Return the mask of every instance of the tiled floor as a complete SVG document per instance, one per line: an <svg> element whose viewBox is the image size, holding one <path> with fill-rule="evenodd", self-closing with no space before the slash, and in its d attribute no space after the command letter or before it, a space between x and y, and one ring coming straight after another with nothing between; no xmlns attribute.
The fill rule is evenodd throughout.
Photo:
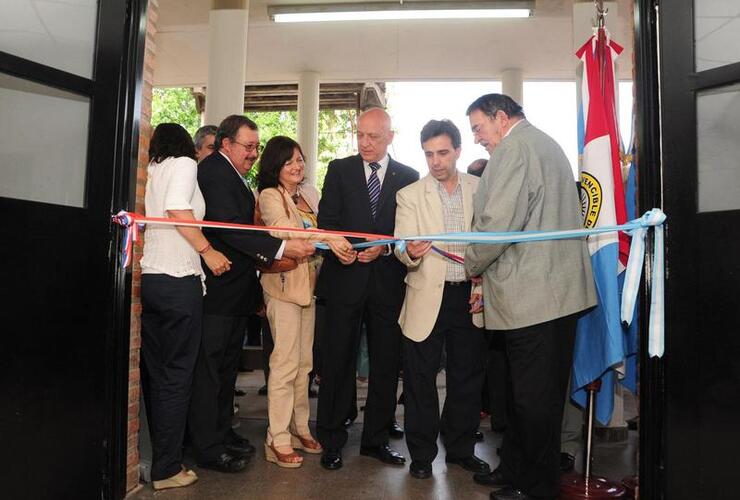
<svg viewBox="0 0 740 500"><path fill-rule="evenodd" d="M370 458L359 456L362 413L349 431L349 441L344 450L344 467L338 471L326 471L319 465L319 456L306 454L303 468L290 470L282 469L265 461L262 447L266 426L266 397L257 395L257 390L263 383L261 371L241 374L238 385L248 391L247 396L238 399L240 406L238 432L246 436L259 449L244 473L226 474L195 468L201 480L189 488L154 492L150 485L145 485L130 497L137 500L156 498L161 499L228 499L283 500L288 499L345 500L402 500L425 499L444 500L449 499L482 500L487 499L491 489L474 484L470 473L455 466L447 466L444 461L444 450L440 443L440 452L434 463L434 477L427 480L417 480L409 476L407 467L388 466ZM636 472L637 433L631 431L628 442L597 444L594 472L616 480ZM498 464L497 447L502 436L490 432L487 421L482 423L486 441L477 445L476 454L489 462L493 468ZM391 442L391 445L408 456L404 439ZM358 404L363 404L367 385L358 384ZM403 407L398 407L398 421L403 423ZM441 375L439 385L443 401L444 379ZM312 415L315 415L316 400L312 399Z"/></svg>

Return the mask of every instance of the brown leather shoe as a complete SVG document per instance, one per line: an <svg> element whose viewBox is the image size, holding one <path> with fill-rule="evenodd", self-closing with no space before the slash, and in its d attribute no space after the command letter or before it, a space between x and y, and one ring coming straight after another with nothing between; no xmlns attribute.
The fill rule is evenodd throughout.
<svg viewBox="0 0 740 500"><path fill-rule="evenodd" d="M198 480L198 478L195 472L191 470L186 470L184 469L176 474L166 479L153 481L153 488L158 491L160 490L174 488L189 486Z"/></svg>
<svg viewBox="0 0 740 500"><path fill-rule="evenodd" d="M265 456L267 461L274 463L280 467L285 468L298 468L302 466L303 461L303 457L302 457L294 451L290 453L284 454L277 451L273 444L265 444Z"/></svg>
<svg viewBox="0 0 740 500"><path fill-rule="evenodd" d="M312 436L306 437L295 435L291 435L291 444L294 449L298 449L302 450L307 453L312 454L319 454L323 452L323 449L320 443L318 443Z"/></svg>

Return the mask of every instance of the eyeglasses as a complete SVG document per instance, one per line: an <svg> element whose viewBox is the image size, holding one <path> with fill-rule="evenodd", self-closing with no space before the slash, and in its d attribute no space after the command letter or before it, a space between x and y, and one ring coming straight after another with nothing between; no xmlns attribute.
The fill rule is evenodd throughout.
<svg viewBox="0 0 740 500"><path fill-rule="evenodd" d="M261 145L259 144L249 143L251 144L245 144L238 141L232 140L232 142L240 145L244 147L246 151L250 153L255 151L259 154L262 150L263 149Z"/></svg>

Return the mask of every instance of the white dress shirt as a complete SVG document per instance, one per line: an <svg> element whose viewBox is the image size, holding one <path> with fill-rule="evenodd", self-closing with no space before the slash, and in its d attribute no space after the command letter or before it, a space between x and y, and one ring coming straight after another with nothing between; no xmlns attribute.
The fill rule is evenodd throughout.
<svg viewBox="0 0 740 500"><path fill-rule="evenodd" d="M205 213L205 202L197 183L197 165L194 159L186 157L169 157L160 163L150 163L147 168L147 179L145 199L145 214L149 217L168 217L167 210L192 210L195 220L202 220ZM142 274L165 274L176 277L196 275L205 280L200 257L196 251L178 231L175 226L150 225L146 227L143 257L141 261Z"/></svg>
<svg viewBox="0 0 740 500"><path fill-rule="evenodd" d="M389 162L390 159L387 153L382 159L376 162L376 163L380 164L380 168L377 171L377 175L380 182L381 188L382 186ZM369 165L371 163L363 160L366 182L369 180L372 170Z"/></svg>

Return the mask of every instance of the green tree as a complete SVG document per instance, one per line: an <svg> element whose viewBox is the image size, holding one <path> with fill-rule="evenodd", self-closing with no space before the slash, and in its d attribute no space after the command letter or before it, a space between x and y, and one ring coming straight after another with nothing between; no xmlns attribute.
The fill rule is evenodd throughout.
<svg viewBox="0 0 740 500"><path fill-rule="evenodd" d="M327 165L332 159L344 157L353 154L354 144L356 110L321 110L319 114L319 133L318 156L316 160L317 172L317 187L321 189L326 173ZM152 99L152 127L165 122L180 123L192 136L200 125L200 118L195 107L195 100L189 88L154 88ZM269 112L251 112L247 114L258 125L262 146L272 137L279 135L297 138L297 111L271 111ZM259 166L258 163L246 176L252 186L256 186L256 177Z"/></svg>
<svg viewBox="0 0 740 500"><path fill-rule="evenodd" d="M159 123L177 123L182 125L192 136L200 125L200 119L195 106L195 100L189 88L154 88L152 98L152 112L151 123L152 127L156 127Z"/></svg>

